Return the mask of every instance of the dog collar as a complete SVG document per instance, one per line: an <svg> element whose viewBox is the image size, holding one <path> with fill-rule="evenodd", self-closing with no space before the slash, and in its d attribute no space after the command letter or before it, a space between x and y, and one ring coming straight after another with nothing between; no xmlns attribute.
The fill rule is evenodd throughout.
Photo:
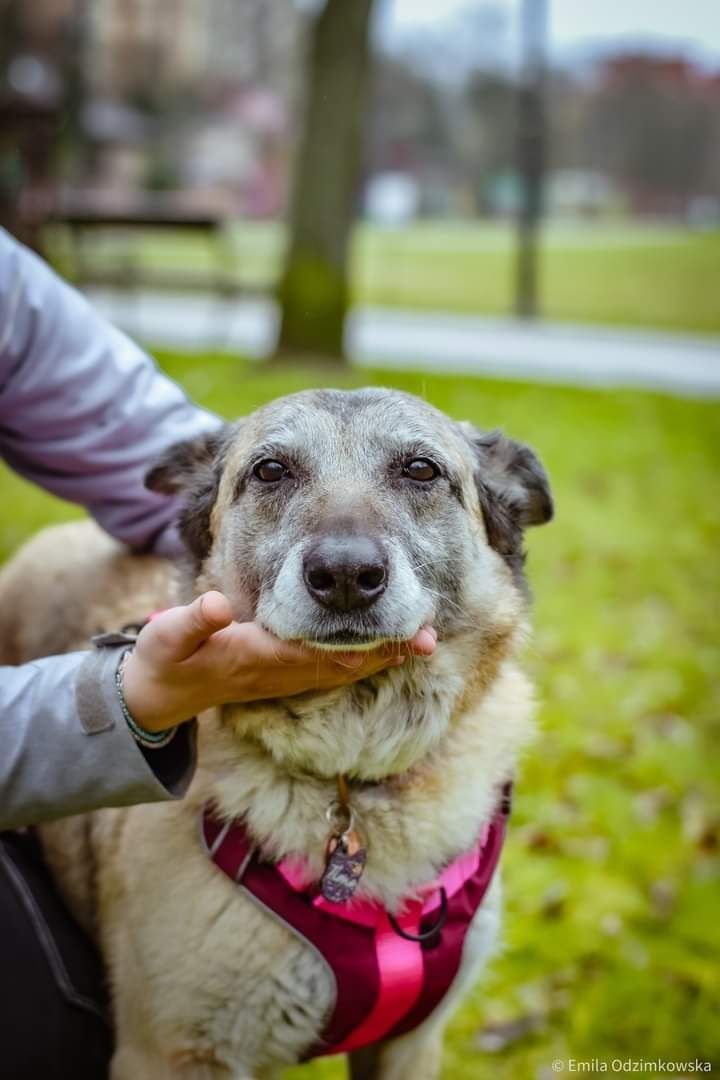
<svg viewBox="0 0 720 1080"><path fill-rule="evenodd" d="M206 852L215 865L255 903L313 949L323 960L335 986L335 997L320 1038L305 1058L354 1051L386 1038L394 1038L416 1028L443 999L458 972L467 931L488 890L501 854L510 807L511 785L507 784L502 790L495 816L482 830L474 847L450 863L433 882L418 890L419 898L406 901L395 918L377 901L354 898L346 903L334 903L323 896L301 862L289 858L274 864L262 858L242 819L222 821L209 803L201 815L201 837Z"/></svg>

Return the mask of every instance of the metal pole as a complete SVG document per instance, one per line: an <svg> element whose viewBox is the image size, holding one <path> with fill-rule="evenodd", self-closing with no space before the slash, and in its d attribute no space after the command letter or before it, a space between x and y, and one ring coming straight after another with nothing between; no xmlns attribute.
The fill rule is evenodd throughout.
<svg viewBox="0 0 720 1080"><path fill-rule="evenodd" d="M518 94L518 168L521 188L517 222L517 254L515 308L516 315L522 318L532 318L538 315L539 274L538 261L539 233L542 214L542 192L545 163L544 94L545 48L547 0L523 0L521 14L522 64Z"/></svg>

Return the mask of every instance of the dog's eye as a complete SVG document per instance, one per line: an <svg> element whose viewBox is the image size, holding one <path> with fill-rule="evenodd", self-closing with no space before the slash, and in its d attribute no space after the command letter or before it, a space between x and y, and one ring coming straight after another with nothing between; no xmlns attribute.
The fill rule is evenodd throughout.
<svg viewBox="0 0 720 1080"><path fill-rule="evenodd" d="M425 458L418 458L405 463L402 474L413 480L424 482L430 481L436 478L439 474L439 469L433 462Z"/></svg>
<svg viewBox="0 0 720 1080"><path fill-rule="evenodd" d="M268 459L260 462L253 468L253 474L260 480L266 483L275 483L289 475L288 469L280 461Z"/></svg>

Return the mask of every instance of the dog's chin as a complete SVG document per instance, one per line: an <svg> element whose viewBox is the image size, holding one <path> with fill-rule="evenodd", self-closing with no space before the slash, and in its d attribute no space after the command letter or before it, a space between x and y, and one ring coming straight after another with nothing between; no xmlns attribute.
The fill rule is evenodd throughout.
<svg viewBox="0 0 720 1080"><path fill-rule="evenodd" d="M381 629L366 630L349 626L321 632L311 628L305 629L299 628L290 633L281 631L269 623L262 623L264 628L275 635L293 643L320 651L336 652L361 651L370 651L389 644L400 644L411 639L415 633L403 634L388 632L383 633Z"/></svg>
<svg viewBox="0 0 720 1080"><path fill-rule="evenodd" d="M294 639L297 643L316 650L345 652L350 651L369 651L399 639L377 635L365 636L343 631L332 635L323 637L309 636L304 636Z"/></svg>

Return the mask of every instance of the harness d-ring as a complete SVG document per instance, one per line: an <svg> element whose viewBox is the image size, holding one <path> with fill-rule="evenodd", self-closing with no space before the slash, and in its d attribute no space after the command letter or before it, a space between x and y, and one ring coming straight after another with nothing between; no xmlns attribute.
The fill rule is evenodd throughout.
<svg viewBox="0 0 720 1080"><path fill-rule="evenodd" d="M411 934L405 931L401 928L393 915L388 912L388 918L391 925L397 934L409 941L420 943L426 942L439 933L444 926L447 920L448 908L447 896L445 888L441 887L440 911L437 922L427 930L417 935Z"/></svg>
<svg viewBox="0 0 720 1080"><path fill-rule="evenodd" d="M355 823L355 813L351 806L337 799L332 801L326 809L326 820L342 835L353 830Z"/></svg>

